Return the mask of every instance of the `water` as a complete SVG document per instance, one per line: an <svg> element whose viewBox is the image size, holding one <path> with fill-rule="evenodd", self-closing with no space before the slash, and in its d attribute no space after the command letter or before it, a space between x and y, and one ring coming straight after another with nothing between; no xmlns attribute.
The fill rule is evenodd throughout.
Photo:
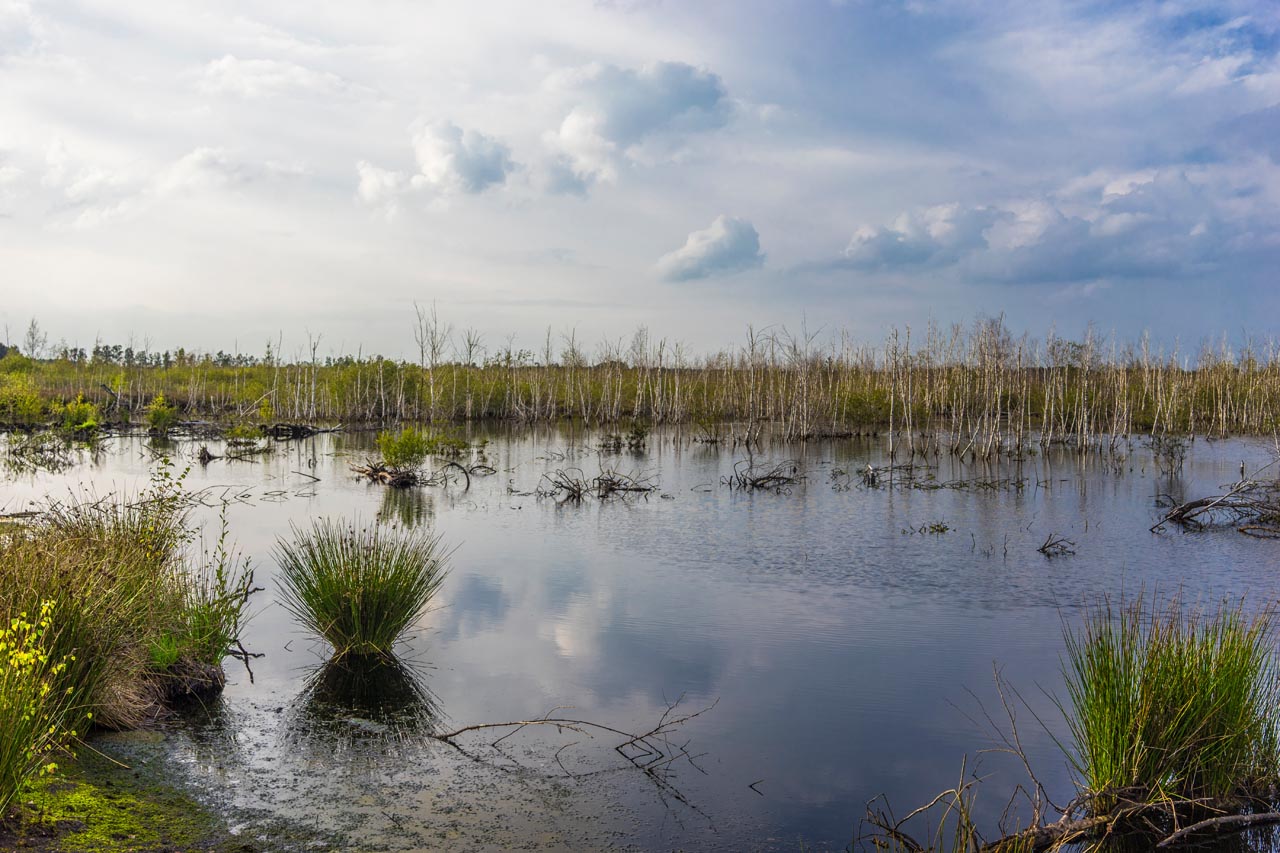
<svg viewBox="0 0 1280 853"><path fill-rule="evenodd" d="M1138 440L1118 458L1053 451L1018 462L961 464L944 457L912 487L865 488L856 471L886 462L880 439L768 445L754 453L757 462L793 460L804 480L781 493L732 491L721 482L746 455L739 449L698 444L679 432L656 433L643 453L600 454L600 435L567 430L475 432L497 474L462 485L396 491L355 478L347 467L372 453L369 434L320 435L248 461L194 465L185 484L208 498L196 520L214 524L224 499L232 537L251 560L260 586L244 644L265 656L252 662L254 678L232 660L222 702L158 735L110 736L101 745L125 760L159 756L170 773L226 812L237 830L276 849L802 849L844 849L870 800L881 794L902 814L959 781L963 759L983 776L978 813L991 830L1023 773L1007 755L979 753L997 742L983 712L1003 720L994 670L1023 698L1018 731L1035 771L1057 801L1069 800L1072 782L1052 735L1063 733L1051 696L1061 694L1062 627L1100 596L1156 591L1210 602L1243 595L1261 605L1278 594L1276 544L1227 531L1150 533L1163 494L1180 499L1208 494L1272 459L1270 444L1258 441L1195 442L1178 474L1169 476ZM389 673L375 686L344 683L342 674L320 671L327 649L301 633L275 599L273 542L320 516L430 527L456 548L438 603L401 651L408 670ZM68 472L10 476L0 488L0 511L14 511L45 495L137 490L162 451L190 459L201 441L156 448L143 437L118 437ZM670 734L691 756L648 776L618 757L611 734L528 728L492 749L498 731L462 736L466 754L426 737L423 732L555 714L640 733L655 726L676 700L675 716L709 708ZM593 477L602 466L647 474L659 487L647 498L573 504L534 495L545 472L576 466ZM1051 533L1073 541L1076 554L1049 559L1036 551Z"/></svg>

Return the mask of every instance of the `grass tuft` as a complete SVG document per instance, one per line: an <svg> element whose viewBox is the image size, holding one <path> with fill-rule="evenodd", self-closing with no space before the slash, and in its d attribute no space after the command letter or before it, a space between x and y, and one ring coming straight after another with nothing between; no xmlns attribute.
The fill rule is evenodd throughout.
<svg viewBox="0 0 1280 853"><path fill-rule="evenodd" d="M1065 675L1072 712L1068 717L1076 747L1073 764L1092 799L1092 812L1103 815L1116 807L1119 796L1144 801L1219 799L1267 786L1280 768L1280 680L1277 673L1271 608L1249 616L1241 604L1224 604L1212 613L1185 609L1178 598L1163 606L1148 605L1142 599L1115 607L1109 601L1090 611L1081 630L1066 629Z"/></svg>
<svg viewBox="0 0 1280 853"><path fill-rule="evenodd" d="M293 541L277 540L276 556L281 568L281 601L310 631L330 642L337 658L349 655L389 655L402 633L422 615L444 578L447 555L443 553L439 536L378 526L360 529L328 520L317 520L309 530L293 529Z"/></svg>

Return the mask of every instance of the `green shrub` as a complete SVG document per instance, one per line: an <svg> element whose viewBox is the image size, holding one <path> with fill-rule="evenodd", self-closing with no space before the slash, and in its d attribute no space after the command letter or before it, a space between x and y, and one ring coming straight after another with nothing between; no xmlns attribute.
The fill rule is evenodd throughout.
<svg viewBox="0 0 1280 853"><path fill-rule="evenodd" d="M429 433L414 427L406 427L401 429L399 433L388 431L379 432L377 442L385 466L391 469L413 468L420 465L430 456L435 454L450 455L457 455L468 447L467 442L460 438L437 433Z"/></svg>
<svg viewBox="0 0 1280 853"><path fill-rule="evenodd" d="M61 687L61 678L67 667L67 658L50 654L51 637L59 631L55 601L41 601L35 611L19 610L0 623L0 733L0 816L5 815L14 798L26 782L42 773L50 773L57 769L52 753L78 733L67 730L75 715L73 696Z"/></svg>
<svg viewBox="0 0 1280 853"><path fill-rule="evenodd" d="M348 655L388 655L403 632L424 613L444 577L446 559L437 536L379 526L361 529L322 519L305 531L294 528L292 542L278 540L275 552L280 568L281 602L304 626L333 645L336 658Z"/></svg>
<svg viewBox="0 0 1280 853"><path fill-rule="evenodd" d="M261 428L255 425L249 424L236 424L225 430L224 436L227 441L233 443L247 443L255 441L262 437L263 433Z"/></svg>
<svg viewBox="0 0 1280 853"><path fill-rule="evenodd" d="M31 358L21 355L15 347L5 354L4 358L0 358L0 374L28 373L34 368L35 363Z"/></svg>
<svg viewBox="0 0 1280 853"><path fill-rule="evenodd" d="M156 395L145 408L146 420L150 431L164 435L177 424L177 409L166 401L165 396L161 393Z"/></svg>
<svg viewBox="0 0 1280 853"><path fill-rule="evenodd" d="M80 435L92 434L100 428L100 414L96 405L89 401L84 400L83 394L79 394L75 400L57 409L56 414L60 419L61 429L65 432Z"/></svg>
<svg viewBox="0 0 1280 853"><path fill-rule="evenodd" d="M29 375L14 373L0 374L0 423L19 426L33 426L42 422L45 407L35 386ZM5 360L12 357L8 355Z"/></svg>

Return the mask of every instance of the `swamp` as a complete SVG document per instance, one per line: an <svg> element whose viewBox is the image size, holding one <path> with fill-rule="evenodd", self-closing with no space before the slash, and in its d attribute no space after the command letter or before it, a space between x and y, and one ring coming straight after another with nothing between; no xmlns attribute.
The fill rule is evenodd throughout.
<svg viewBox="0 0 1280 853"><path fill-rule="evenodd" d="M1274 700L1274 642L1266 621L1280 588L1270 488L1280 465L1272 439L1119 435L1083 445L1037 441L991 453L905 452L903 431L802 439L778 429L667 425L654 428L487 422L452 425L447 440L420 441L415 429L298 429L250 439L189 422L168 432L115 429L84 443L60 438L33 454L31 434L10 433L0 503L7 528L40 523L49 510L128 502L161 486L195 532L189 546L247 606L235 616L223 688L149 724L94 728L77 750L153 775L218 817L225 835L264 850L718 849L723 850L968 850L1011 834L1010 851L1075 841L1078 848L1142 849L1221 809L1247 780L1233 778L1215 802L1172 788L1143 794L1155 802L1205 801L1205 811L1155 815L1138 841L1117 821L1114 837L1016 834L1064 809L1082 826L1091 805L1066 805L1088 788L1083 726L1097 721L1071 710L1084 678L1071 662L1124 613L1132 646L1162 625L1242 625L1244 645L1260 650L1251 696ZM428 549L423 606L400 607L404 630L367 646L394 652L368 657L357 640L322 638L339 621L307 610L295 576L307 553L325 549L335 565L353 563L338 552ZM1274 850L1276 838L1265 825L1212 842L1221 850ZM389 484L369 471L410 470L382 463L414 443L412 483ZM1264 764L1275 715L1266 711L1243 751ZM1254 787L1231 813L1270 813ZM933 809L900 820L941 795Z"/></svg>

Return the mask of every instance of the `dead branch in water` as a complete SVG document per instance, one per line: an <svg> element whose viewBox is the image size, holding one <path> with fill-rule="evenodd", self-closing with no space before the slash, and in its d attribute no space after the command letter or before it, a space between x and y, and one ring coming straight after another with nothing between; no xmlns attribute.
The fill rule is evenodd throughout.
<svg viewBox="0 0 1280 853"><path fill-rule="evenodd" d="M1175 523L1185 528L1202 529L1219 526L1239 525L1240 532L1261 538L1280 538L1280 480L1258 481L1257 476L1280 461L1276 459L1231 486L1224 494L1197 499L1176 505L1169 510L1162 519L1150 528L1153 533L1160 530L1168 523Z"/></svg>
<svg viewBox="0 0 1280 853"><path fill-rule="evenodd" d="M551 715L565 708L554 708L541 718L503 722L472 724L447 732L437 732L427 735L432 739L449 745L473 760L482 761L457 741L462 735L480 731L507 730L487 746L501 752L500 744L529 727L551 726L558 732L572 732L591 739L593 733L615 736L621 740L613 746L614 751L631 766L641 771L654 782L660 792L701 813L674 785L671 778L676 763L682 761L704 773L695 761L699 756L689 752L690 741L673 743L671 736L676 730L716 707L718 699L702 709L682 714L678 710L684 699L683 695L669 704L655 725L643 732L632 732L590 720ZM570 743L556 752L556 762L566 774L575 778L590 774L574 774L560 760L560 754Z"/></svg>
<svg viewBox="0 0 1280 853"><path fill-rule="evenodd" d="M799 463L793 460L784 461L771 465L763 464L757 465L748 458L735 463L733 473L721 478L721 483L732 489L747 491L767 490L781 493L805 479L799 471Z"/></svg>
<svg viewBox="0 0 1280 853"><path fill-rule="evenodd" d="M539 497L552 497L578 503L589 496L602 500L633 495L645 495L658 489L651 476L640 473L622 473L608 469L602 470L596 477L588 479L580 468L556 469L543 475L542 482L546 485L540 485L536 492Z"/></svg>
<svg viewBox="0 0 1280 853"><path fill-rule="evenodd" d="M365 465L349 465L352 471L373 481L396 488L406 488L418 485L423 481L418 471L409 469L392 469L377 461L367 460Z"/></svg>
<svg viewBox="0 0 1280 853"><path fill-rule="evenodd" d="M468 467L453 461L446 462L440 469L430 473L425 473L419 470L388 467L383 461L367 460L364 465L349 465L352 471L371 480L396 488L406 488L414 486L447 486L460 478L465 483L463 491L470 490L472 476L488 476L497 472L491 466L480 464Z"/></svg>
<svg viewBox="0 0 1280 853"><path fill-rule="evenodd" d="M1064 556L1076 555L1076 543L1056 534L1051 533L1037 551L1047 557Z"/></svg>

